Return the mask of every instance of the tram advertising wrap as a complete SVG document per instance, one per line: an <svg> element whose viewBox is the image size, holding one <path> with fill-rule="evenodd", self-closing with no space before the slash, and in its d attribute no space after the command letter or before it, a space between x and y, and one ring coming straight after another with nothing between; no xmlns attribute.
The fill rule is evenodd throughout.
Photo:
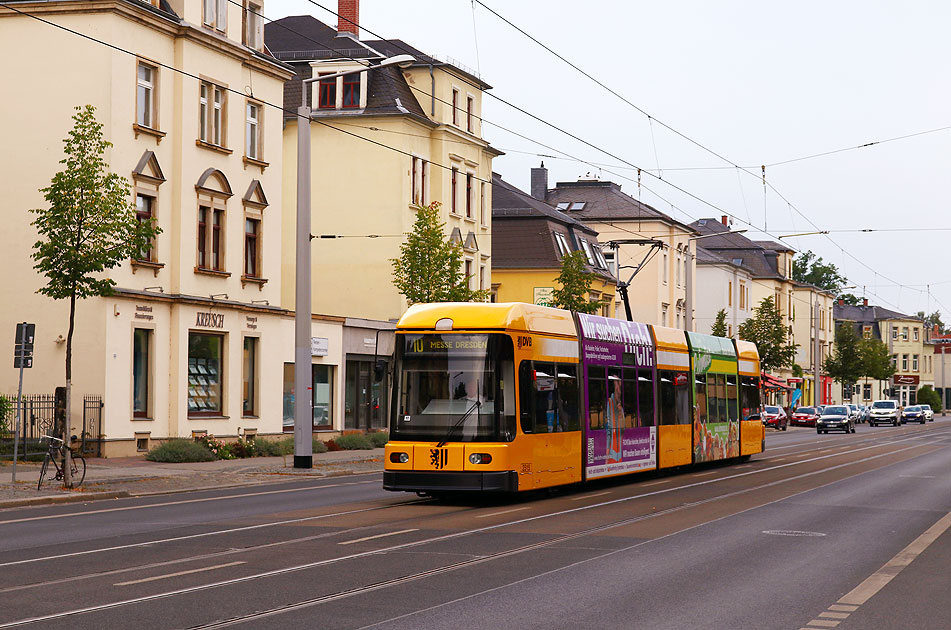
<svg viewBox="0 0 951 630"><path fill-rule="evenodd" d="M582 362L586 383L585 408L588 412L585 425L585 478L590 479L656 468L657 457L654 400L655 358L653 344L648 327L643 324L606 318L594 315L578 314Z"/></svg>

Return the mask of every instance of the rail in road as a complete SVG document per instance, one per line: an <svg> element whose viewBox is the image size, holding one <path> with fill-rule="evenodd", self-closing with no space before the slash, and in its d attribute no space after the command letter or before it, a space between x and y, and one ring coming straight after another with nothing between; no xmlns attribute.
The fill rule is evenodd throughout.
<svg viewBox="0 0 951 630"><path fill-rule="evenodd" d="M594 484L583 488L500 501L438 501L378 493L379 477L349 482L350 499L322 500L341 489L331 484L231 495L142 502L121 500L110 506L8 511L0 514L0 535L8 549L0 560L0 628L66 624L70 627L265 627L319 621L326 627L445 627L529 627L545 618L547 628L640 619L654 628L683 627L684 616L703 609L709 627L730 627L797 628L830 612L846 617L818 618L845 627L852 612L827 609L863 582L945 516L951 503L951 481L947 478L951 422L941 420L927 426L861 430L857 434L821 437L800 432L769 436L769 451L746 464ZM781 585L775 589L787 602L782 614L761 594L763 586L783 581L787 564L811 578L791 593ZM103 519L137 523L136 533L98 538L83 523L102 528ZM75 531L75 543L32 545L26 531ZM508 598L516 593L529 595L513 610ZM623 583L630 593L650 594L650 598L626 597L618 589ZM620 580L590 589L608 574ZM183 527L176 524L184 511L194 519ZM16 552L8 548L19 536L25 542ZM262 500L280 501L263 510ZM609 611L591 619L591 610ZM245 515L241 505L256 506Z"/></svg>

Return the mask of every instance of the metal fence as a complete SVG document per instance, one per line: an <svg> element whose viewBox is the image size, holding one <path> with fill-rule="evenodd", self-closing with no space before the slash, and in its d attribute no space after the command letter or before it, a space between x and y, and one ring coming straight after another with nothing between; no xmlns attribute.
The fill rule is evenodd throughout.
<svg viewBox="0 0 951 630"><path fill-rule="evenodd" d="M20 457L25 458L30 455L43 455L46 451L45 445L40 442L42 435L59 435L59 431L55 432L55 398L52 394L24 395L20 402L21 417L20 424L21 431L19 449ZM83 419L82 452L89 456L101 456L101 412L103 405L101 396L83 396ZM7 397L11 404L4 417L0 419L0 459L12 459L14 448L14 428L17 416L17 404L16 395Z"/></svg>

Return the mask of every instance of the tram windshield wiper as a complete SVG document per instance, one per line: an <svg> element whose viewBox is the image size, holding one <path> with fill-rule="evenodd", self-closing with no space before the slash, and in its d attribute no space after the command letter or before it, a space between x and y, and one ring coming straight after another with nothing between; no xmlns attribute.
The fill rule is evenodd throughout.
<svg viewBox="0 0 951 630"><path fill-rule="evenodd" d="M477 383L477 399L473 403L447 431L443 439L437 444L437 448L440 448L446 444L453 431L460 426L471 414L473 410L478 409L481 415L481 406L482 406L479 386Z"/></svg>

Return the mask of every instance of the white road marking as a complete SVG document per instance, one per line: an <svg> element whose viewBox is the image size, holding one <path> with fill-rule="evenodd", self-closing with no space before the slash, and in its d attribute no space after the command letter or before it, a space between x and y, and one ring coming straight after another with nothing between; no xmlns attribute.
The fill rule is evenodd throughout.
<svg viewBox="0 0 951 630"><path fill-rule="evenodd" d="M820 618L836 619L840 619L839 620L848 618L849 613L834 612L824 612L819 615Z"/></svg>
<svg viewBox="0 0 951 630"><path fill-rule="evenodd" d="M520 508L515 508L487 514L479 515L475 516L475 518L487 518L501 515L518 511L527 510L529 507L518 507Z"/></svg>
<svg viewBox="0 0 951 630"><path fill-rule="evenodd" d="M130 581L117 583L113 586L126 586L149 582L202 572L240 565L245 564L245 561L234 562L206 567L189 570Z"/></svg>
<svg viewBox="0 0 951 630"><path fill-rule="evenodd" d="M669 479L666 479L664 480L656 481L654 482L641 484L642 487L645 487L669 483L673 480Z"/></svg>
<svg viewBox="0 0 951 630"><path fill-rule="evenodd" d="M366 480L368 481L349 482L308 487L250 493L234 495L158 503L145 505L120 507L97 510L15 519L0 521L0 525L82 516L106 513L145 509L214 501L231 500L257 496L318 490L336 487L377 483L377 480Z"/></svg>
<svg viewBox="0 0 951 630"><path fill-rule="evenodd" d="M338 545L348 545L367 541L391 536L418 531L418 527L413 529L409 529L385 533L352 540L339 542Z"/></svg>
<svg viewBox="0 0 951 630"><path fill-rule="evenodd" d="M898 475L902 478L923 479L933 479L937 478L935 476L925 475Z"/></svg>
<svg viewBox="0 0 951 630"><path fill-rule="evenodd" d="M575 501L587 499L605 495L612 493L609 491L598 493L585 495L571 498L570 500Z"/></svg>
<svg viewBox="0 0 951 630"><path fill-rule="evenodd" d="M845 604L859 606L863 604L876 594L927 548L930 544L951 527L951 512L949 512L904 549L895 556L879 570L864 581L860 585L838 600L838 604Z"/></svg>
<svg viewBox="0 0 951 630"><path fill-rule="evenodd" d="M815 630L815 628L832 628L837 626L842 622L836 621L830 621L818 619L814 619L808 623L808 628Z"/></svg>
<svg viewBox="0 0 951 630"><path fill-rule="evenodd" d="M747 476L770 470L826 459L833 456L823 456L757 471L750 471L727 477L693 483L683 487L660 490L631 497L615 499L603 503L579 507L436 537L397 545L387 548L356 553L346 556L327 559L222 581L134 598L2 623L0 629L63 618L182 595L302 571L343 561L372 556L411 548L534 521L554 517L655 495L664 494L688 487L696 487ZM900 450L871 456L859 461L845 463L783 479L743 491L743 493L829 472L833 470L918 448L921 446L910 446ZM606 553L601 557L607 557L699 527L698 525ZM778 499L756 507L775 504L839 481L834 481ZM585 560L516 582L516 584L577 566L588 561ZM852 450L847 453L872 449L882 445L873 445ZM425 609L389 620L394 621L429 609ZM889 443L894 444L909 441L913 438L902 438ZM742 492L734 492L717 498L724 499ZM728 517L724 516L705 523L716 522ZM741 514L755 508L749 508L736 513ZM446 604L441 604L431 608L437 608ZM471 597L467 596L457 601Z"/></svg>
<svg viewBox="0 0 951 630"><path fill-rule="evenodd" d="M858 606L850 605L834 604L829 606L829 610L834 611L849 612L853 612L858 609Z"/></svg>
<svg viewBox="0 0 951 630"><path fill-rule="evenodd" d="M701 477L710 475L715 474L719 471L716 470L712 470L714 471L710 471L701 473L696 473L691 476L697 477Z"/></svg>

